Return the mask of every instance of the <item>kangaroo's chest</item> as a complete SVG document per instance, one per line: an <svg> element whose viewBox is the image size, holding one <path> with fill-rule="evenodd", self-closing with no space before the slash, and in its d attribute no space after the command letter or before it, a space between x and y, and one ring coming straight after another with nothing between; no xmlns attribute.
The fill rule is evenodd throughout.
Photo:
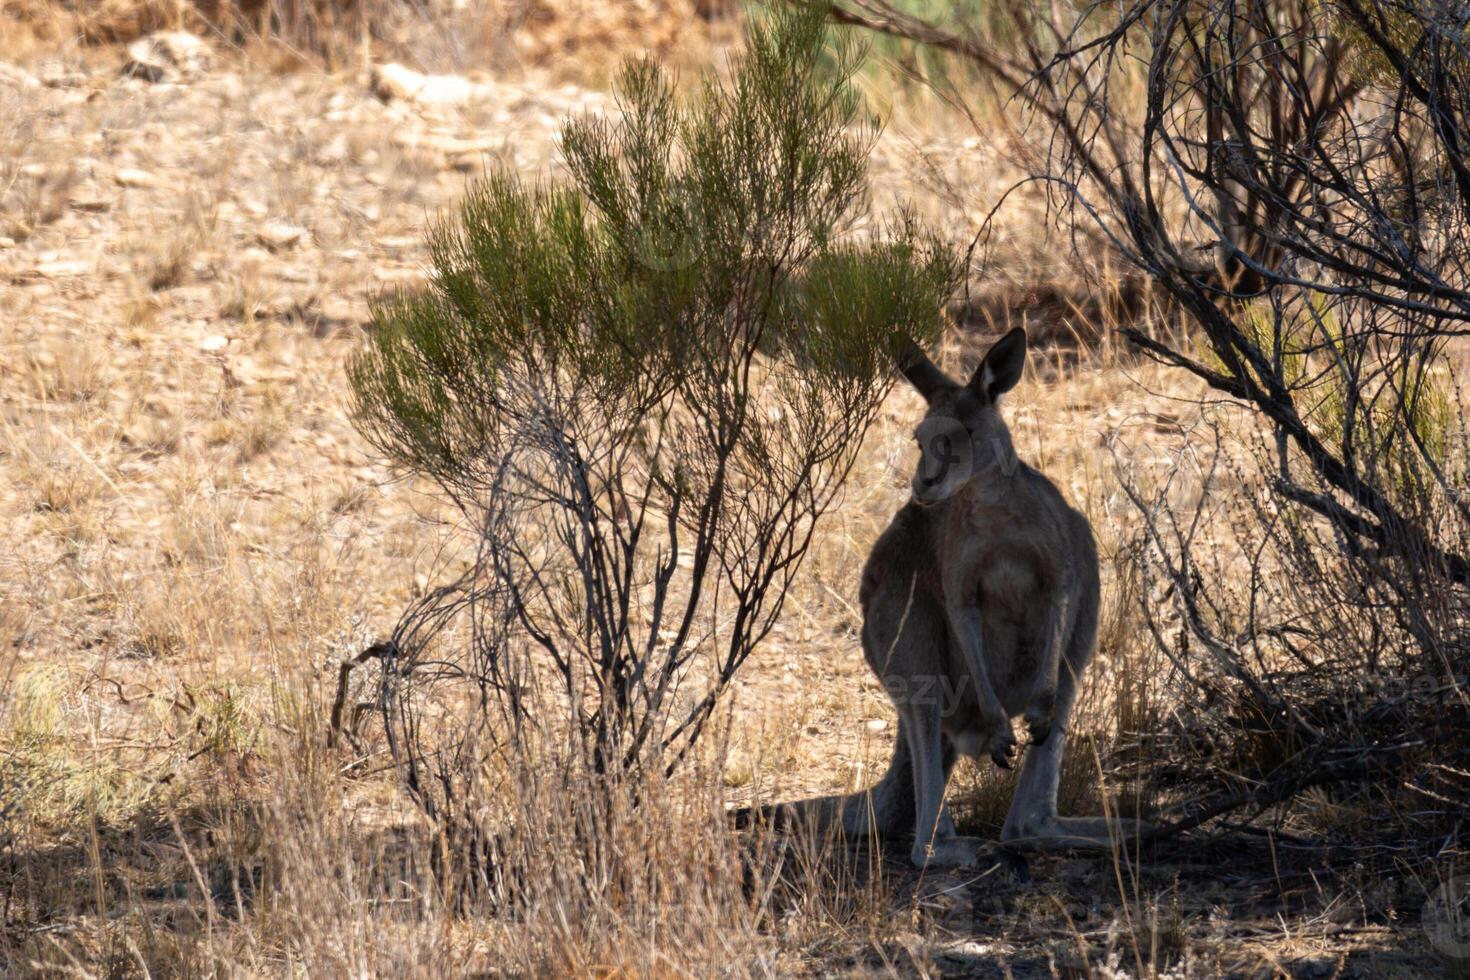
<svg viewBox="0 0 1470 980"><path fill-rule="evenodd" d="M1030 619L1037 610L1051 600L1060 577L1060 545L1042 524L1005 511L979 513L979 520L972 519L955 531L955 539L961 542L954 550L947 588L964 590L966 599L977 601L984 610L1022 621Z"/></svg>
<svg viewBox="0 0 1470 980"><path fill-rule="evenodd" d="M983 608L1017 614L1022 614L1037 604L1048 590L1049 575L1040 556L1024 551L997 548L981 550L976 563L976 572L969 584Z"/></svg>

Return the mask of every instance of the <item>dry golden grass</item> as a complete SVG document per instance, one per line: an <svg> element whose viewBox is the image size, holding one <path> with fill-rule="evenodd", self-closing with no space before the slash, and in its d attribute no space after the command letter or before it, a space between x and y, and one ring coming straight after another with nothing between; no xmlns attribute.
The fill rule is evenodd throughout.
<svg viewBox="0 0 1470 980"><path fill-rule="evenodd" d="M371 59L409 61L443 69L489 69L498 73L539 67L569 79L606 81L628 50L644 50L672 63L693 66L708 63L713 49L738 37L741 4L722 0L411 0L0 0L0 58L54 54L58 48L122 45L158 31L189 31L245 53L257 67L270 70L361 69Z"/></svg>
<svg viewBox="0 0 1470 980"><path fill-rule="evenodd" d="M895 390L867 444L845 501L830 517L778 630L746 667L704 764L642 808L613 791L605 814L609 854L580 848L571 815L597 796L529 760L508 760L507 827L527 884L514 914L495 914L445 884L432 833L398 788L372 718L358 748L328 745L325 719L339 662L388 630L403 604L459 561L451 516L424 485L391 479L351 430L342 365L359 343L372 292L422 275L425 216L454 199L467 176L443 139L494 137L488 161L538 175L555 173L554 126L565 112L606 107L601 95L549 82L561 68L498 82L497 98L457 110L380 103L354 77L270 74L238 59L184 88L115 80L116 51L77 52L62 45L41 55L80 77L0 94L0 364L0 792L0 974L52 976L444 976L483 972L589 975L908 973L1047 976L1285 972L1293 962L1397 942L1339 915L1279 925L1256 891L1180 885L1181 868L1072 857L1047 861L1029 885L1006 876L917 875L871 855L732 834L726 805L856 789L880 774L893 734L892 711L857 648L856 569L906 492L918 397ZM1094 310L1027 304L1044 285L1083 295L1034 198L1015 197L999 217L984 283L993 320L1025 320L1045 339L1007 409L1018 450L1091 516L1105 560L1105 626L1064 788L1064 806L1095 807L1116 794L1100 782L1086 739L1129 730L1153 709L1155 665L1137 623L1131 510L1118 491L1109 439L1124 438L1145 472L1172 466L1156 434L1185 419L1193 387L1113 347ZM894 121L873 158L880 203L904 199L963 242L1010 183L1003 159L932 108ZM1001 821L1012 778L966 765L954 791L962 822L986 832ZM946 357L957 372L973 358L975 338L955 338ZM270 223L302 228L299 242L263 246Z"/></svg>

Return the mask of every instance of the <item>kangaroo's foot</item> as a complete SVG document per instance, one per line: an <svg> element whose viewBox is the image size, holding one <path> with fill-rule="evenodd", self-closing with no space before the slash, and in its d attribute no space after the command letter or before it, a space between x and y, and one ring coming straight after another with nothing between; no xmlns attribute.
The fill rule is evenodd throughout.
<svg viewBox="0 0 1470 980"><path fill-rule="evenodd" d="M961 836L937 836L934 840L927 842L916 840L910 855L912 866L922 869L928 867L972 867L977 863L979 850L985 842L978 838Z"/></svg>
<svg viewBox="0 0 1470 980"><path fill-rule="evenodd" d="M1068 848L1109 850L1116 846L1127 846L1151 830L1151 825L1143 821L1127 818L1082 817L1076 818L1044 816L1013 822L1008 820L1002 830L1001 839L1006 843L1043 848L1070 849Z"/></svg>

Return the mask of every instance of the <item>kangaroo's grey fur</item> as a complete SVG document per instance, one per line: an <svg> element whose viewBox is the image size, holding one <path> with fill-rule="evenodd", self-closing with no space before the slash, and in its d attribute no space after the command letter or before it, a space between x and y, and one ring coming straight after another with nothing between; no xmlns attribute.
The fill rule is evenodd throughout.
<svg viewBox="0 0 1470 980"><path fill-rule="evenodd" d="M1091 527L1044 475L1017 460L996 400L1021 378L1026 352L1026 334L1018 328L993 345L967 384L953 382L913 343L906 344L900 370L930 406L917 434L922 457L911 497L876 543L862 574L860 597L864 618L862 638L866 659L887 689L899 714L898 734L888 772L873 789L847 798L820 801L828 815L840 818L848 835L916 833L911 858L917 866L972 864L978 841L958 837L943 804L947 781L957 756L988 757L1008 769L1017 747L1010 720L1018 715L1027 723L1032 741L1002 833L1002 840L1042 839L1069 845L1106 846L1119 825L1099 818L1060 818L1057 813L1059 767L1080 679L1094 651L1099 611L1099 568Z"/></svg>

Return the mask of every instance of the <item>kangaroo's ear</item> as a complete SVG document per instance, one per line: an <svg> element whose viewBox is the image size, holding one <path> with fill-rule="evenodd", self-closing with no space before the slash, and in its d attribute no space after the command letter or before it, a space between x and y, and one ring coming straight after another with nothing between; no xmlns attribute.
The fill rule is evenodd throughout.
<svg viewBox="0 0 1470 980"><path fill-rule="evenodd" d="M897 366L905 378L927 401L931 401L941 390L954 384L945 374L912 339L905 337L899 340L896 356Z"/></svg>
<svg viewBox="0 0 1470 980"><path fill-rule="evenodd" d="M970 380L969 385L978 394L991 401L1015 386L1022 376L1026 355L1026 334L1024 329L1017 327L992 346Z"/></svg>

